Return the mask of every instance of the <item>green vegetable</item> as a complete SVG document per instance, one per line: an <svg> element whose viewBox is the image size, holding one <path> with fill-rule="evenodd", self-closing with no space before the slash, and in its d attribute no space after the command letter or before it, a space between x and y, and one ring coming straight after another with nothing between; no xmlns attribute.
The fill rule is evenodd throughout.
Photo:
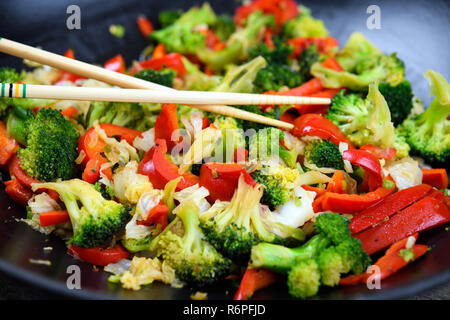
<svg viewBox="0 0 450 320"><path fill-rule="evenodd" d="M390 110L392 122L396 126L403 122L408 116L410 114L413 107L413 94L410 82L405 80L396 86L392 86L386 83L381 83L379 86L379 90L380 92L386 100Z"/></svg>
<svg viewBox="0 0 450 320"><path fill-rule="evenodd" d="M151 234L141 239L131 239L133 238L126 239L122 239L122 243L125 248L132 253L135 253L149 250L150 248L151 243L154 238Z"/></svg>
<svg viewBox="0 0 450 320"><path fill-rule="evenodd" d="M428 69L425 75L430 84L430 94L435 98L425 112L411 118L406 119L399 128L400 132L405 138L407 142L411 147L412 153L419 155L429 162L435 162L441 165L449 164L450 158L450 122L447 118L450 113L450 85L440 73Z"/></svg>
<svg viewBox="0 0 450 320"><path fill-rule="evenodd" d="M109 30L110 33L117 38L122 38L125 34L125 27L121 25L116 25L112 24L114 25L110 25Z"/></svg>
<svg viewBox="0 0 450 320"><path fill-rule="evenodd" d="M77 246L88 248L97 246L107 244L112 238L126 223L130 217L128 207L112 200L108 200L104 199L101 193L95 190L94 186L84 181L77 179L73 179L59 182L33 184L33 191L41 188L53 190L59 193L60 198L64 203L69 214L73 229L73 238L69 241Z"/></svg>
<svg viewBox="0 0 450 320"><path fill-rule="evenodd" d="M328 140L319 140L313 141L307 145L305 149L305 153L304 157L311 163L315 165L320 168L333 168L341 170L345 169L344 168L344 164L341 152L339 151L339 147L335 144Z"/></svg>
<svg viewBox="0 0 450 320"><path fill-rule="evenodd" d="M170 25L174 23L178 20L183 13L184 12L180 9L172 9L174 10L169 10L161 11L159 14L158 18L162 28L165 28Z"/></svg>
<svg viewBox="0 0 450 320"><path fill-rule="evenodd" d="M175 71L171 69L163 69L158 71L151 69L144 69L135 74L134 76L141 79L162 85L167 87L171 87L173 86L173 82L176 75Z"/></svg>
<svg viewBox="0 0 450 320"><path fill-rule="evenodd" d="M27 120L34 117L33 112L29 109L22 108L22 107L18 105L12 107L7 119L6 127L8 136L10 136L17 140L20 144L25 145L26 143L26 139L28 131L28 124Z"/></svg>
<svg viewBox="0 0 450 320"><path fill-rule="evenodd" d="M311 71L311 66L318 61L319 61L320 55L318 51L317 47L314 43L307 48L303 50L298 59L299 70L301 70L299 72L302 78L303 82L305 82L311 79L312 78Z"/></svg>
<svg viewBox="0 0 450 320"><path fill-rule="evenodd" d="M104 198L108 200L113 200L115 195L115 192L113 188L104 184L99 181L97 181L94 185L95 190L96 190L101 193Z"/></svg>
<svg viewBox="0 0 450 320"><path fill-rule="evenodd" d="M177 213L177 217L171 222L169 226L152 241L151 248L153 250L175 269L176 274L179 279L188 283L188 284L200 287L213 284L221 280L229 273L231 265L231 261L220 254L207 241L203 240L205 236L199 226L199 208L192 202L187 200L182 206ZM180 235L171 231L172 227L182 221L184 232Z"/></svg>
<svg viewBox="0 0 450 320"><path fill-rule="evenodd" d="M227 14L222 14L218 16L217 15L217 20L213 27L214 31L221 41L226 41L232 33L236 31L236 26L231 16Z"/></svg>
<svg viewBox="0 0 450 320"><path fill-rule="evenodd" d="M107 102L96 101L91 104L84 121L86 128L90 128L96 119L100 123L110 123L121 126L135 129L144 117L144 111L142 106L136 103L116 102L111 103Z"/></svg>
<svg viewBox="0 0 450 320"><path fill-rule="evenodd" d="M316 19L310 15L310 9L304 10L300 9L300 15L295 18L288 21L284 24L282 32L284 36L288 38L309 37L327 37L329 34L327 30L323 21L319 19Z"/></svg>
<svg viewBox="0 0 450 320"><path fill-rule="evenodd" d="M362 248L359 240L352 237L348 225L350 221L344 217L334 213L323 213L318 216L315 224L316 234L302 246L290 249L283 246L266 243L260 243L252 248L250 267L262 267L279 272L288 273L288 286L290 294L297 298L305 298L316 294L321 284L328 286L333 286L337 285L342 274L350 272L357 274L364 272L370 264L370 258Z"/></svg>
<svg viewBox="0 0 450 320"><path fill-rule="evenodd" d="M59 111L54 109L47 109L43 108L38 111L36 116L28 118L24 123L24 128L22 134L26 139L25 148L19 149L18 154L21 161L21 167L30 176L42 181L53 181L57 179L70 179L77 175L77 167L75 161L78 155L77 150L77 146L79 135L72 123L65 119ZM16 126L15 131L19 130Z"/></svg>

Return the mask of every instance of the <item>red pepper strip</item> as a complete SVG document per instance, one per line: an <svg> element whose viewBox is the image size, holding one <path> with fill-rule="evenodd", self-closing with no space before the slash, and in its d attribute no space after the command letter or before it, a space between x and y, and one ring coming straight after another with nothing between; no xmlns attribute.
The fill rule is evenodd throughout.
<svg viewBox="0 0 450 320"><path fill-rule="evenodd" d="M79 79L86 79L86 78L72 73L61 70L59 72L59 76L56 82L54 83L57 85L64 81L67 81L74 82ZM75 57L74 53L72 49L68 49L65 53L64 56L71 59L75 59Z"/></svg>
<svg viewBox="0 0 450 320"><path fill-rule="evenodd" d="M445 195L443 191L432 188L428 195L429 196L436 199L437 200L441 201L445 201L446 196Z"/></svg>
<svg viewBox="0 0 450 320"><path fill-rule="evenodd" d="M248 157L248 150L244 148L239 148L235 149L234 157L234 161L237 163L241 163L246 161Z"/></svg>
<svg viewBox="0 0 450 320"><path fill-rule="evenodd" d="M8 181L4 182L5 186L6 186L5 191L9 196L11 198L16 202L22 205L26 206L28 202L31 198L33 196L33 192L26 186L21 183L18 179L13 179Z"/></svg>
<svg viewBox="0 0 450 320"><path fill-rule="evenodd" d="M179 127L177 115L177 106L174 104L163 104L162 109L157 118L155 124L155 139L162 139L166 140L167 146L169 151L179 142L180 136L178 131Z"/></svg>
<svg viewBox="0 0 450 320"><path fill-rule="evenodd" d="M159 70L163 68L168 68L177 71L177 76L181 77L186 74L186 69L182 59L182 55L178 53L172 53L160 58L154 58L141 62L140 65L143 69L150 69Z"/></svg>
<svg viewBox="0 0 450 320"><path fill-rule="evenodd" d="M315 44L319 52L330 56L332 49L338 46L338 42L335 38L331 37L311 37L309 38L299 37L297 38L292 38L287 40L289 44L294 48L291 54L292 59L298 58L304 49L308 48L311 44Z"/></svg>
<svg viewBox="0 0 450 320"><path fill-rule="evenodd" d="M364 279L365 275L365 273L360 273L362 274L353 274L346 277L340 279L339 284L340 285L346 286L350 286L355 285L359 283Z"/></svg>
<svg viewBox="0 0 450 320"><path fill-rule="evenodd" d="M254 293L258 290L265 288L275 283L279 280L279 275L269 270L262 268L250 268L252 269L247 269L241 281L239 288L234 296L234 300L247 300L251 298Z"/></svg>
<svg viewBox="0 0 450 320"><path fill-rule="evenodd" d="M202 165L200 172L200 176L199 185L207 188L210 194L207 198L210 202L214 202L217 200L226 201L230 201L238 185L239 178L242 174L246 183L255 186L256 184L253 179L242 166L236 163L207 163Z"/></svg>
<svg viewBox="0 0 450 320"><path fill-rule="evenodd" d="M348 144L349 149L354 149L354 146L341 130L333 123L320 114L305 114L297 118L294 122L294 129L290 132L297 137L301 137L305 135L318 137L324 140L330 140L338 146L340 142L344 142Z"/></svg>
<svg viewBox="0 0 450 320"><path fill-rule="evenodd" d="M299 117L300 115L296 109L295 108L291 108L287 110L281 115L280 120L286 122L293 124L294 124L295 119Z"/></svg>
<svg viewBox="0 0 450 320"><path fill-rule="evenodd" d="M39 216L40 221L40 225L44 227L46 226L55 225L67 222L70 220L70 217L67 211L68 210L53 210L55 211L50 211L41 213Z"/></svg>
<svg viewBox="0 0 450 320"><path fill-rule="evenodd" d="M281 27L284 23L291 19L295 17L299 14L298 7L296 2L292 0L255 0L251 2L240 7L236 9L235 13L234 18L235 23L241 26L243 25L246 18L252 13L256 11L261 11L266 14L274 14L275 20L277 27Z"/></svg>
<svg viewBox="0 0 450 320"><path fill-rule="evenodd" d="M153 59L157 59L162 58L166 55L165 45L161 43L157 45L154 50L152 56Z"/></svg>
<svg viewBox="0 0 450 320"><path fill-rule="evenodd" d="M104 67L105 69L121 73L124 73L126 68L124 59L122 55L120 53L109 60L105 62Z"/></svg>
<svg viewBox="0 0 450 320"><path fill-rule="evenodd" d="M316 193L315 199L322 195L325 194L326 191L325 188L311 187L313 186L305 185L300 186L305 190L307 191L311 191Z"/></svg>
<svg viewBox="0 0 450 320"><path fill-rule="evenodd" d="M130 259L130 254L120 244L116 244L113 248L104 248L100 247L88 248L79 247L72 244L68 247L68 253L77 258L88 263L100 266L105 266L109 264L116 263L123 259Z"/></svg>
<svg viewBox="0 0 450 320"><path fill-rule="evenodd" d="M300 114L315 113L322 114L326 114L329 108L329 105L312 105L305 104L301 105L294 105L294 107ZM337 89L325 89L316 93L313 93L309 96L311 97L328 98L332 99L341 89L339 88Z"/></svg>
<svg viewBox="0 0 450 320"><path fill-rule="evenodd" d="M165 139L157 139L154 145L144 156L138 167L138 172L142 174L147 175L154 188L161 189L170 181L179 177L178 168L175 164L166 159L167 146ZM181 190L199 183L199 178L188 171L182 175L182 178L178 184L176 190Z"/></svg>
<svg viewBox="0 0 450 320"><path fill-rule="evenodd" d="M360 213L353 217L349 226L352 233L355 234L365 230L387 219L396 213L423 198L432 190L431 186L424 184L401 190L388 196L382 201L377 204L362 211Z"/></svg>
<svg viewBox="0 0 450 320"><path fill-rule="evenodd" d="M16 153L19 147L19 145L15 139L8 137L6 129L6 125L2 122L0 120L0 165L5 165Z"/></svg>
<svg viewBox="0 0 450 320"><path fill-rule="evenodd" d="M148 38L151 33L153 32L154 28L152 24L146 17L142 15L137 18L136 22L141 33L144 37Z"/></svg>
<svg viewBox="0 0 450 320"><path fill-rule="evenodd" d="M315 78L314 78L310 80L301 85L301 86L277 93L277 94L281 95L296 96L309 96L320 91L324 90L324 88L321 83L319 79Z"/></svg>
<svg viewBox="0 0 450 320"><path fill-rule="evenodd" d="M78 112L78 109L76 107L72 106L69 107L61 111L61 113L64 117L65 116L69 118L73 118Z"/></svg>
<svg viewBox="0 0 450 320"><path fill-rule="evenodd" d="M419 201L396 214L388 220L375 227L362 232L354 236L362 242L363 249L370 255L375 253L385 248L391 244L401 239L409 236L417 232L421 232L438 226L446 223L450 221L450 210L443 202L427 196Z"/></svg>
<svg viewBox="0 0 450 320"><path fill-rule="evenodd" d="M322 64L322 66L335 71L340 72L344 71L344 70L340 65L333 57L328 57Z"/></svg>
<svg viewBox="0 0 450 320"><path fill-rule="evenodd" d="M210 125L208 117L203 117L202 120L202 129L205 129L210 126Z"/></svg>
<svg viewBox="0 0 450 320"><path fill-rule="evenodd" d="M392 160L394 160L396 156L396 149L394 148L387 148L383 149L379 147L370 144L359 147L361 148L360 149L368 152L372 154L379 159Z"/></svg>
<svg viewBox="0 0 450 320"><path fill-rule="evenodd" d="M169 210L167 206L161 202L155 206L151 209L149 211L147 216L145 220L137 221L137 225L142 225L149 226L153 224L157 225L161 225L162 229L163 230L164 230L168 223L168 214Z"/></svg>
<svg viewBox="0 0 450 320"><path fill-rule="evenodd" d="M327 193L322 194L324 195L320 195L314 199L312 206L314 213L316 213L324 211L322 205L325 198L325 194Z"/></svg>
<svg viewBox="0 0 450 320"><path fill-rule="evenodd" d="M32 183L40 183L40 181L29 176L26 173L20 166L20 160L17 155L14 155L10 162L9 163L9 168L10 176L13 177L13 176L22 184L27 187L31 187Z"/></svg>
<svg viewBox="0 0 450 320"><path fill-rule="evenodd" d="M422 177L422 182L430 185L437 188L438 189L446 189L448 185L449 181L446 169L422 169L423 179Z"/></svg>
<svg viewBox="0 0 450 320"><path fill-rule="evenodd" d="M272 28L266 28L263 35L264 41L268 48L272 50L276 47L275 46L273 40L273 36L275 32L274 31Z"/></svg>
<svg viewBox="0 0 450 320"><path fill-rule="evenodd" d="M343 194L347 194L346 185L346 181L342 170L336 170L333 175L332 177L332 181L328 183L326 190L326 191L331 192Z"/></svg>
<svg viewBox="0 0 450 320"><path fill-rule="evenodd" d="M383 185L383 178L381 166L379 160L375 156L368 152L363 150L358 150L354 149L352 150L346 150L343 154L343 159L351 162L352 164L361 166L365 171L369 173L369 190L372 191Z"/></svg>
<svg viewBox="0 0 450 320"><path fill-rule="evenodd" d="M206 47L211 50L215 51L219 51L221 50L216 50L221 48L221 41L219 37L213 31L209 29L202 29L197 32L199 32L205 36Z"/></svg>
<svg viewBox="0 0 450 320"><path fill-rule="evenodd" d="M353 194L342 194L336 193L326 192L323 197L322 206L323 210L327 210L338 213L357 213L367 208L368 207L376 204L393 192L395 188L387 188L381 187L373 191L363 195Z"/></svg>

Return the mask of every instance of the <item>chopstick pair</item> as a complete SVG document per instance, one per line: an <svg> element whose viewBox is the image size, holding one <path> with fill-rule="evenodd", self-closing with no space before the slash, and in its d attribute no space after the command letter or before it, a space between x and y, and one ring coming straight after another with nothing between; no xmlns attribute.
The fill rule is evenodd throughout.
<svg viewBox="0 0 450 320"><path fill-rule="evenodd" d="M325 98L299 97L291 96L264 95L229 93L215 92L181 91L170 88L124 74L112 71L77 60L72 59L43 50L35 48L0 37L0 51L15 56L33 61L82 76L94 79L124 88L141 89L149 89L155 91L141 90L132 90L108 88L95 88L9 84L1 83L1 96L79 100L125 101L138 102L175 103L190 105L205 111L233 117L277 127L286 130L291 130L294 126L289 123L266 117L225 105L228 104L240 105L247 104L261 104L265 105L282 104L330 104L332 100Z"/></svg>

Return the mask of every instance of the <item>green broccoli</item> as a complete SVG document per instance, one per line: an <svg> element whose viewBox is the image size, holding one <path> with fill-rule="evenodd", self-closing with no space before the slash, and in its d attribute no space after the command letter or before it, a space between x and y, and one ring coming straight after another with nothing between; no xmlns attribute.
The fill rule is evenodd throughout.
<svg viewBox="0 0 450 320"><path fill-rule="evenodd" d="M311 70L311 66L316 62L319 61L320 55L318 51L317 47L314 43L307 48L302 51L298 59L299 70L299 74L301 75L303 82L305 82L311 79L312 77L310 70Z"/></svg>
<svg viewBox="0 0 450 320"><path fill-rule="evenodd" d="M252 178L258 183L264 186L264 192L260 202L270 205L271 207L275 207L284 204L289 201L295 199L293 188L295 182L301 173L296 169L279 166L264 166L261 170L256 171L252 174Z"/></svg>
<svg viewBox="0 0 450 320"><path fill-rule="evenodd" d="M323 140L317 139L307 144L304 157L309 162L315 165L320 168L334 168L340 170L344 170L344 164L342 155L337 145L328 140Z"/></svg>
<svg viewBox="0 0 450 320"><path fill-rule="evenodd" d="M214 284L222 279L229 273L231 265L231 261L223 256L212 246L207 241L203 240L205 236L199 226L199 210L195 203L191 201L186 201L179 209L176 217L152 242L150 246L151 250L156 252L157 256L161 256L169 265L173 267L178 278L192 285L200 287ZM182 221L184 231L181 236L171 228Z"/></svg>
<svg viewBox="0 0 450 320"><path fill-rule="evenodd" d="M23 108L18 105L12 107L10 112L7 118L6 129L7 127L7 134L17 140L20 144L25 145L26 143L27 132L28 132L27 128L27 124L30 124L27 120L34 117L32 110Z"/></svg>
<svg viewBox="0 0 450 320"><path fill-rule="evenodd" d="M238 148L245 148L245 144L244 133L242 126L242 122L240 119L214 114L210 114L209 117L210 123L213 123L216 127L222 131L222 140L221 142L222 148L216 148L215 155L214 154L215 159L223 159L224 162L226 162L226 157L233 157L234 159L234 150ZM229 154L231 150L233 153ZM217 153L221 152L221 154Z"/></svg>
<svg viewBox="0 0 450 320"><path fill-rule="evenodd" d="M250 59L252 59L256 57L261 56L266 60L268 64L279 64L284 65L288 63L289 56L292 52L292 46L288 45L288 44L277 37L273 37L274 47L273 49L269 48L266 43L261 43L256 46L249 51Z"/></svg>
<svg viewBox="0 0 450 320"><path fill-rule="evenodd" d="M263 111L261 107L262 106L254 105L235 105L234 107L245 111L250 112L274 119L275 119L279 120L282 113L281 114L281 109L279 106L275 106L275 108L267 109ZM266 125L251 121L243 120L242 123L242 127L244 131L246 131L250 129L254 129L256 131L269 127Z"/></svg>
<svg viewBox="0 0 450 320"><path fill-rule="evenodd" d="M249 51L259 43L262 35L261 30L268 26L274 26L274 19L273 15L264 15L260 10L251 14L247 19L245 27L237 29L229 38L225 49L218 51L213 51L201 46L196 52L197 55L200 60L213 70L218 71L223 70L228 65L240 62L249 58Z"/></svg>
<svg viewBox="0 0 450 320"><path fill-rule="evenodd" d="M262 57L259 56L242 65L231 68L227 72L220 83L213 91L225 92L229 92L248 93L254 91L254 86L253 82L255 79L259 71L267 66L266 60Z"/></svg>
<svg viewBox="0 0 450 320"><path fill-rule="evenodd" d="M215 25L217 18L215 14L208 3L204 3L202 7L195 7L183 14L175 21L162 29L152 32L150 37L165 45L168 51L173 52L178 52L184 54L195 54L198 49L206 46L205 35L199 32L194 30L195 27L203 24L210 25Z"/></svg>
<svg viewBox="0 0 450 320"><path fill-rule="evenodd" d="M370 258L362 248L359 240L352 237L348 226L350 222L347 218L335 213L323 213L318 216L315 224L316 234L302 246L290 249L283 246L266 243L260 243L252 248L250 267L262 267L279 272L288 273L288 286L290 294L297 298L305 298L316 294L321 284L328 286L333 286L337 285L342 274L351 272L357 274L364 272L370 264Z"/></svg>
<svg viewBox="0 0 450 320"><path fill-rule="evenodd" d="M23 72L22 74L17 73L15 69L10 68L6 68L2 67L4 68L0 68L0 82L5 83L15 83L22 80L24 76ZM8 107L14 99L15 98L1 98L0 101L0 118L3 118L7 113L7 109Z"/></svg>
<svg viewBox="0 0 450 320"><path fill-rule="evenodd" d="M102 183L103 182L97 181L94 185L95 190L96 190L101 193L104 198L108 200L114 200L115 192L113 188Z"/></svg>
<svg viewBox="0 0 450 320"><path fill-rule="evenodd" d="M287 166L292 168L296 166L298 154L295 149L289 150L285 149L279 142L284 139L284 133L280 129L271 127L267 127L259 130L254 134L249 137L249 147L248 145L250 159L256 159L262 161L266 161L273 157L279 157Z"/></svg>
<svg viewBox="0 0 450 320"><path fill-rule="evenodd" d="M41 188L57 191L69 214L73 229L73 238L69 241L77 246L88 248L106 244L110 241L113 237L126 223L130 217L129 213L130 208L124 205L111 200L104 199L101 193L96 190L93 185L79 179L74 179L59 182L41 183L36 183L32 185L33 191Z"/></svg>
<svg viewBox="0 0 450 320"><path fill-rule="evenodd" d="M390 110L392 122L396 126L403 122L408 116L410 114L413 107L413 94L410 82L406 80L395 86L392 86L386 83L381 83L379 86L379 90L386 100Z"/></svg>
<svg viewBox="0 0 450 320"><path fill-rule="evenodd" d="M214 31L221 41L226 41L232 33L236 31L236 26L231 16L227 14L222 14L217 16L217 18L216 22L213 26Z"/></svg>
<svg viewBox="0 0 450 320"><path fill-rule="evenodd" d="M151 243L154 238L151 234L141 239L135 239L131 238L127 239L122 239L121 243L123 244L123 245L129 252L134 253L140 252L142 251L146 251L150 249Z"/></svg>
<svg viewBox="0 0 450 320"><path fill-rule="evenodd" d="M345 87L357 91L366 91L369 84L378 81L387 83L392 86L396 86L404 80L405 70L404 64L394 53L390 55L384 55L374 46L360 33L354 33L348 41L344 49L337 53L336 59L345 71L339 72L325 67L317 62L312 65L311 72L315 77L319 78L325 87L330 88L338 88Z"/></svg>
<svg viewBox="0 0 450 320"><path fill-rule="evenodd" d="M162 28L165 28L172 24L179 19L183 12L181 9L171 9L173 10L169 10L161 11L158 16L158 19Z"/></svg>
<svg viewBox="0 0 450 320"><path fill-rule="evenodd" d="M84 121L85 127L90 128L97 119L99 123L111 123L117 125L134 129L137 125L144 117L144 111L142 106L136 103L118 102L111 102L113 103L97 101L91 104Z"/></svg>
<svg viewBox="0 0 450 320"><path fill-rule="evenodd" d="M311 16L309 9L304 7L300 9L300 14L295 18L288 21L283 25L282 34L288 38L309 37L327 37L329 34L327 30L323 21L315 18Z"/></svg>
<svg viewBox="0 0 450 320"><path fill-rule="evenodd" d="M141 79L162 85L168 87L172 87L176 73L174 70L170 69L162 69L158 71L151 69L144 69L135 74L134 76Z"/></svg>
<svg viewBox="0 0 450 320"><path fill-rule="evenodd" d="M447 117L450 113L450 85L441 74L431 70L427 70L425 76L430 84L430 95L435 97L428 108L422 113L411 118L406 119L399 128L400 132L405 138L413 153L421 156L431 163L437 163L441 165L448 164L450 159L450 122Z"/></svg>
<svg viewBox="0 0 450 320"><path fill-rule="evenodd" d="M26 173L32 177L42 181L53 181L57 179L69 179L74 177L77 173L77 166L74 160L78 157L77 148L79 134L72 123L65 119L59 110L42 108L38 111L36 116L30 117L24 122L24 129L23 136L26 136L25 143L25 148L19 149L18 154L20 161L21 167ZM17 132L18 128L13 129Z"/></svg>

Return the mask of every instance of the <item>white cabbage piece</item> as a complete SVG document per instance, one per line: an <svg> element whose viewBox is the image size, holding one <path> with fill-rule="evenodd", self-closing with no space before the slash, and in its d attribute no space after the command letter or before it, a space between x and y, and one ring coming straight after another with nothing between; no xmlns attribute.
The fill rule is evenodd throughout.
<svg viewBox="0 0 450 320"><path fill-rule="evenodd" d="M407 157L397 161L388 161L384 168L391 176L395 182L398 189L400 190L415 186L421 184L423 175L421 170L419 166L419 162L409 157Z"/></svg>

